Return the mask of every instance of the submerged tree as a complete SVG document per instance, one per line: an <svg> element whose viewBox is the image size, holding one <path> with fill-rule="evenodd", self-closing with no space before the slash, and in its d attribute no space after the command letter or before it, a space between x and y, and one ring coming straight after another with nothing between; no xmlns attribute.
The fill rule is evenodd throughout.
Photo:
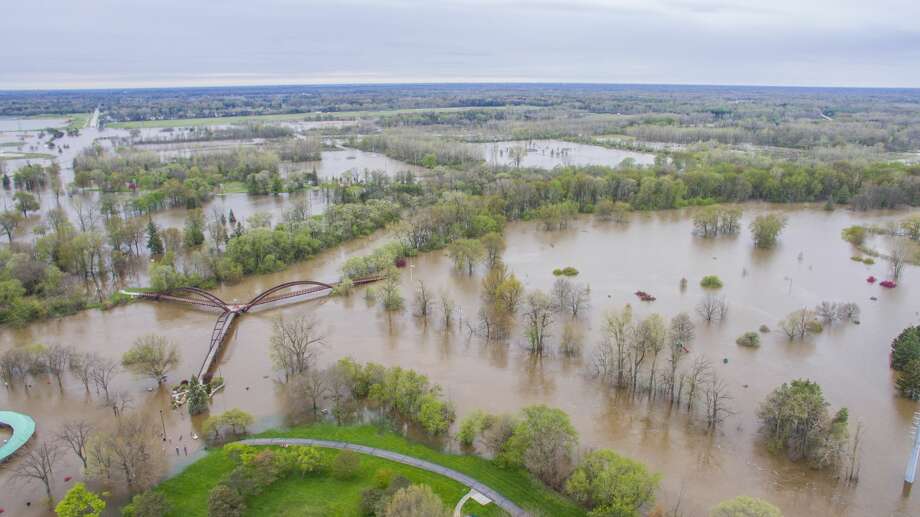
<svg viewBox="0 0 920 517"><path fill-rule="evenodd" d="M769 248L774 246L780 234L787 224L786 218L776 214L758 215L750 224L750 228L755 246L759 248Z"/></svg>
<svg viewBox="0 0 920 517"><path fill-rule="evenodd" d="M176 345L165 338L154 334L148 334L137 339L132 347L122 356L122 366L136 375L149 377L161 385L164 380L166 373L177 367L180 361L179 351Z"/></svg>
<svg viewBox="0 0 920 517"><path fill-rule="evenodd" d="M318 348L323 344L325 336L320 332L318 321L311 316L302 315L292 319L285 319L282 315L273 320L273 331L270 341L270 352L275 368L284 372L285 382L298 375L305 373L312 365L318 352Z"/></svg>

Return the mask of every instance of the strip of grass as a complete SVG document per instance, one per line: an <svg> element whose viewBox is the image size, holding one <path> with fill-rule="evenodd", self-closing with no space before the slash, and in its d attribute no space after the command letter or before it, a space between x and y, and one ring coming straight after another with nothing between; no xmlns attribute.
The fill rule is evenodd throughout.
<svg viewBox="0 0 920 517"><path fill-rule="evenodd" d="M375 457L362 455L359 470L354 478L347 480L337 480L325 474L303 477L291 476L274 483L262 493L247 500L247 515L320 516L360 516L361 493L365 490L374 486L374 475L380 468L386 468L398 475L404 476L414 484L427 484L439 496L446 505L453 507L468 490L460 483L437 474ZM170 516L207 516L208 492L236 466L222 450L214 450L177 476L166 481L155 489L166 496L171 506ZM471 500L463 506L467 513L487 517L506 515L502 510L493 504L484 507ZM320 450L330 462L339 451L333 450Z"/></svg>
<svg viewBox="0 0 920 517"><path fill-rule="evenodd" d="M445 112L471 110L496 109L502 109L506 107L451 107L447 108L428 108L370 111L314 112L243 116L236 116L205 118L134 121L113 123L107 126L114 128L154 128L177 127L189 127L236 124L247 122L263 122L300 121L320 115L331 120L351 120L356 118L417 112Z"/></svg>
<svg viewBox="0 0 920 517"><path fill-rule="evenodd" d="M248 193L248 189L245 183L240 181L228 181L221 183L221 194L229 194Z"/></svg>
<svg viewBox="0 0 920 517"><path fill-rule="evenodd" d="M535 515L572 516L584 515L583 511L571 501L548 489L522 469L501 469L491 461L475 456L446 454L417 443L413 443L394 433L380 430L372 426L339 427L329 424L317 424L311 426L280 430L272 430L258 435L259 437L280 438L310 438L342 441L385 449L415 457L450 468L468 475L497 491Z"/></svg>

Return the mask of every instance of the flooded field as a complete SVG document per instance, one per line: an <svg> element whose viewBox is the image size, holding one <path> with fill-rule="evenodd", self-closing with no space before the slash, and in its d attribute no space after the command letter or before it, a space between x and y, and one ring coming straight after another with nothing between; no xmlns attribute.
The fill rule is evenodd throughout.
<svg viewBox="0 0 920 517"><path fill-rule="evenodd" d="M0 132L15 131L28 131L39 130L47 128L57 128L67 126L68 119L56 118L43 119L39 118L0 118Z"/></svg>
<svg viewBox="0 0 920 517"><path fill-rule="evenodd" d="M509 141L479 144L488 163L502 165L518 165L522 167L529 167L550 169L557 166L572 166L601 165L615 167L626 159L632 159L637 165L654 164L655 154L606 148L599 146L580 144L556 140L531 140L529 141Z"/></svg>
<svg viewBox="0 0 920 517"><path fill-rule="evenodd" d="M885 277L885 263L869 266L849 260L853 250L839 236L841 228L854 224L880 223L905 214L834 212L801 208L784 210L790 222L775 250L754 250L747 231L736 237L709 239L695 237L686 211L635 214L630 224L603 223L584 217L567 230L546 233L530 222L507 227L505 261L529 289L551 289L554 268L572 266L581 272L574 280L591 285L591 309L578 322L585 336L581 357L569 358L553 353L536 360L524 348L519 334L504 343L487 342L469 333L467 323L480 306L481 269L471 277L455 271L445 253L435 252L414 258L402 274L403 292L410 306L413 286L420 279L436 292L448 291L461 308L459 322L447 330L433 319L427 326L408 311L390 317L360 295L261 309L240 318L218 367L228 386L212 403L212 412L238 407L256 415L260 428L282 423L279 389L267 350L273 316L312 313L322 322L326 337L319 363L324 366L346 356L419 370L443 386L461 418L474 409L508 413L530 404L545 403L567 410L586 447L609 447L642 461L663 475L660 500L669 508L679 500L685 515L704 515L715 502L740 494L766 498L781 507L786 515L906 516L920 514L920 499L902 496L902 478L909 448L911 417L919 405L897 397L888 363L888 344L905 326L920 323L917 268L907 268L897 288L889 291L865 282L867 275ZM697 334L689 356L706 355L729 386L734 413L715 433L664 402L630 397L600 384L591 374L591 353L599 338L604 312L630 304L639 316L657 312L668 318L684 310L692 316ZM779 384L804 376L820 383L833 407L848 406L851 422L863 421L865 431L860 482L853 488L838 486L826 475L768 453L759 441L755 407ZM181 345L182 365L168 377L171 383L193 374L201 363L216 314L169 304L137 303L105 312L91 311L0 333L0 349L25 343L68 344L118 359L138 336L155 331ZM87 398L78 380L68 379L63 395L51 381L37 383L30 389L0 390L0 406L33 415L44 438L65 418L89 412L101 416L112 411ZM775 329L756 350L736 346L736 336L765 324L773 328L788 312L823 301L856 302L862 310L861 325L836 323L805 342L790 342ZM167 395L149 382L121 373L112 389L124 392L158 424L161 408L169 440L163 448L175 468L191 460L202 443L188 438L201 422L168 407ZM380 234L331 251L280 273L249 278L214 291L226 301L245 301L271 285L295 279L336 280L340 264L351 255L365 254L391 237ZM706 325L693 310L703 295L699 280L708 274L720 275L729 309L725 322ZM34 484L24 490L0 490L0 505L15 515L41 515L41 508L25 509L25 501L40 501L40 490ZM57 473L56 495L69 488L62 478L79 473L71 454ZM567 316L557 315L550 342L557 343ZM641 288L658 298L652 303L639 302L633 293ZM743 225L768 207L747 205ZM0 472L0 484L10 477L6 468ZM681 277L689 279L687 290L680 290Z"/></svg>

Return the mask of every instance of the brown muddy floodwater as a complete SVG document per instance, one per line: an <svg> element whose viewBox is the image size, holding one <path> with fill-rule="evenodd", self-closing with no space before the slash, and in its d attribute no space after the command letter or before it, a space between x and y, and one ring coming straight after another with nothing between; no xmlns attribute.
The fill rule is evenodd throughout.
<svg viewBox="0 0 920 517"><path fill-rule="evenodd" d="M882 223L905 213L859 213L797 208L785 210L790 222L775 250L755 250L747 231L734 238L701 239L691 234L692 225L684 210L636 215L626 226L583 218L566 231L543 232L530 222L509 225L505 261L529 288L551 289L554 267L575 266L581 273L575 280L591 285L591 309L580 321L585 331L585 349L580 360L551 354L536 361L525 351L518 335L508 343L488 343L468 334L465 323L446 331L434 322L426 326L406 312L389 318L360 294L259 310L241 317L218 367L228 386L211 404L216 413L236 406L255 415L261 428L281 423L281 399L267 350L273 316L314 313L328 336L319 360L324 366L346 356L416 369L442 385L461 418L477 407L492 412L511 412L538 402L568 411L585 447L609 447L642 461L664 476L658 499L670 508L679 500L684 515L705 515L716 502L741 494L767 498L790 516L841 515L845 516L920 515L920 494L902 496L902 481L909 447L911 418L919 405L897 397L888 365L888 346L903 327L918 323L920 273L909 266L895 290L865 283L866 276L886 277L884 262L869 266L849 260L853 250L839 237L841 229L852 224ZM590 374L590 352L599 338L603 312L629 303L641 317L655 311L669 318L682 310L692 315L698 331L689 356L706 355L730 388L734 413L712 434L697 419L643 397L633 400L599 384ZM855 487L839 487L826 475L769 454L759 442L755 406L781 383L805 376L820 383L833 407L848 406L851 422L863 421L865 434L860 481ZM20 343L65 343L118 358L141 334L157 332L181 345L184 360L169 382L193 375L202 360L216 314L167 304L138 303L105 312L92 311L19 329L3 329L0 350ZM39 437L47 437L65 417L89 412L103 417L110 411L87 399L77 381L70 379L63 395L43 379L30 390L0 391L0 406L27 413L37 420ZM836 324L804 342L790 343L777 331L765 335L759 349L737 347L734 338L765 323L772 328L789 312L824 300L857 302L862 309L861 324ZM256 277L216 290L223 299L244 301L273 284L294 279L336 280L339 266L347 257L366 253L390 237L380 235L344 246L281 273ZM418 256L403 273L404 294L411 302L411 287L420 278L436 291L447 290L462 307L462 320L477 313L481 270L471 278L454 271L443 251ZM175 468L189 461L202 444L189 438L194 426L185 410L169 410L165 393L147 392L153 383L122 373L115 387L132 395L135 407L149 413L157 425L163 408L169 441L164 453L176 460L175 447L189 447L173 464ZM709 273L721 276L730 311L723 324L706 325L692 310L703 294L698 280ZM24 511L25 501L40 501L40 488L33 484L21 490L0 490L0 506L15 515L38 514L39 510ZM79 474L75 462L71 460L56 472L58 496L67 489L63 476ZM746 205L744 225L754 216L770 207ZM642 304L632 293L642 288L658 300ZM0 482L9 479L9 465L0 469ZM558 341L562 324L555 325L552 342ZM682 276L690 282L685 292L678 287Z"/></svg>

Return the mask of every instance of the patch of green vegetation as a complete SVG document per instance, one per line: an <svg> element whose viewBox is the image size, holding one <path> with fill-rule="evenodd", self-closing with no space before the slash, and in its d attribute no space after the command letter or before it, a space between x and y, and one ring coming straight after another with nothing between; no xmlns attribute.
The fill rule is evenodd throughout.
<svg viewBox="0 0 920 517"><path fill-rule="evenodd" d="M304 121L311 120L315 117L320 116L325 120L350 120L385 115L420 112L439 112L460 111L474 109L501 109L502 107L487 108L479 107L452 107L450 108L428 108L373 111L310 112L280 114L202 118L155 120L120 122L111 124L107 127L120 128L147 128L190 127L235 124L250 122L279 122Z"/></svg>
<svg viewBox="0 0 920 517"><path fill-rule="evenodd" d="M558 268L553 270L553 276L565 276L572 277L577 276L580 272L575 268L570 266L563 268Z"/></svg>
<svg viewBox="0 0 920 517"><path fill-rule="evenodd" d="M25 144L21 143L23 142L15 141L11 141L7 142L0 142L0 147L18 147Z"/></svg>
<svg viewBox="0 0 920 517"><path fill-rule="evenodd" d="M220 194L228 194L247 193L248 191L247 187L245 183L241 181L228 181L220 184L221 189Z"/></svg>
<svg viewBox="0 0 920 517"><path fill-rule="evenodd" d="M443 476L406 465L371 456L361 455L357 474L345 480L338 479L326 473L303 476L293 475L275 482L259 495L247 499L247 515L319 516L334 515L360 515L361 494L364 490L375 487L375 474L381 469L387 469L410 480L414 484L424 484L430 486L446 505L452 508L468 490L464 485ZM208 493L237 465L222 448L210 452L178 475L165 481L154 489L166 497L171 507L170 516L208 516ZM506 514L494 504L482 506L472 501L465 504L464 508L468 513L483 516L495 516ZM321 449L321 453L329 465L338 454L337 450Z"/></svg>
<svg viewBox="0 0 920 517"><path fill-rule="evenodd" d="M523 469L502 469L490 460L470 455L456 455L439 452L424 445L411 442L392 432L384 431L372 426L361 426L339 427L329 424L318 424L312 426L268 431L257 436L267 437L310 438L343 441L390 450L442 465L468 475L497 491L523 508L535 514L559 516L572 515L584 515L583 511L573 502L547 488Z"/></svg>
<svg viewBox="0 0 920 517"><path fill-rule="evenodd" d="M703 288L714 289L722 288L723 284L721 280L718 276L714 275L708 275L704 276L700 283Z"/></svg>

